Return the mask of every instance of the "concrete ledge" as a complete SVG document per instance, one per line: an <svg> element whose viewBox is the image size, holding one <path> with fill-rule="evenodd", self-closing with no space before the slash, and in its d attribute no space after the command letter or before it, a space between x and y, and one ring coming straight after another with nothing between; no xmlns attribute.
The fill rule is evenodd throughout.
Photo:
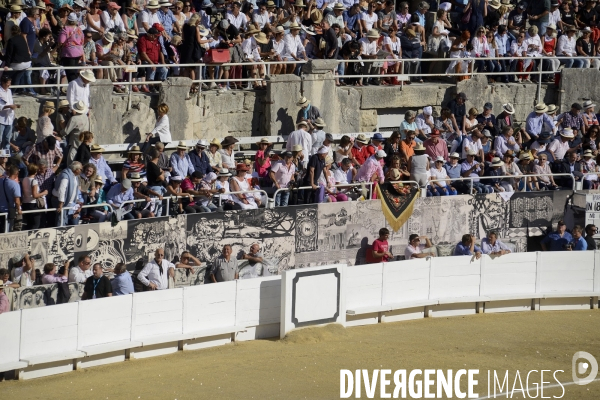
<svg viewBox="0 0 600 400"><path fill-rule="evenodd" d="M221 335L230 333L234 333L246 330L246 327L240 326L228 326L230 327L217 328L186 333L179 336L181 340L186 340L199 338L206 337Z"/></svg>
<svg viewBox="0 0 600 400"><path fill-rule="evenodd" d="M182 335L181 333L178 333L174 334L164 335L142 339L142 347L146 347L152 345L167 343L172 342L176 342L182 340Z"/></svg>
<svg viewBox="0 0 600 400"><path fill-rule="evenodd" d="M17 362L12 362L8 363L0 364L0 372L11 371L11 370L20 369L24 368L28 366L28 363L25 361L15 361Z"/></svg>
<svg viewBox="0 0 600 400"><path fill-rule="evenodd" d="M85 347L78 350L84 352L88 356L96 355L110 352L124 350L136 347L142 346L142 341L121 341L117 342Z"/></svg>
<svg viewBox="0 0 600 400"><path fill-rule="evenodd" d="M27 362L29 366L48 363L65 360L70 360L82 357L85 357L86 354L82 351L76 350L78 351L74 351L58 354L54 354L35 357L30 358L26 359L22 359L21 361Z"/></svg>

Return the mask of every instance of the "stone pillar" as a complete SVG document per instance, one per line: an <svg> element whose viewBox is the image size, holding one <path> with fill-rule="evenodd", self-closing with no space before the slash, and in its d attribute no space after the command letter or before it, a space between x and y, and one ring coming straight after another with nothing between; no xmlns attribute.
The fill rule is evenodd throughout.
<svg viewBox="0 0 600 400"><path fill-rule="evenodd" d="M597 83L600 78L600 71L594 68L572 68L568 69L564 68L561 73L560 82L559 100L557 104L561 113L570 111L572 104L576 102L582 104L584 100L589 99L596 101L600 101L600 88ZM596 106L596 111L599 109Z"/></svg>
<svg viewBox="0 0 600 400"><path fill-rule="evenodd" d="M113 86L111 81L103 79L90 84L90 104L91 108L90 115L90 126L91 130L95 135L95 142L104 144L113 143L124 143L122 117L122 110L116 110L112 100L113 92Z"/></svg>
<svg viewBox="0 0 600 400"><path fill-rule="evenodd" d="M295 105L300 96L301 80L297 75L290 74L284 75L273 75L267 77L266 114L266 134L273 136L276 135L287 135L295 130L295 124L299 107Z"/></svg>
<svg viewBox="0 0 600 400"><path fill-rule="evenodd" d="M169 119L171 135L174 142L181 140L192 139L194 136L194 121L192 114L198 114L199 108L193 104L197 96L188 96L192 83L191 79L186 77L171 77L161 83L158 104L165 103L169 108ZM196 113L193 110L198 109Z"/></svg>

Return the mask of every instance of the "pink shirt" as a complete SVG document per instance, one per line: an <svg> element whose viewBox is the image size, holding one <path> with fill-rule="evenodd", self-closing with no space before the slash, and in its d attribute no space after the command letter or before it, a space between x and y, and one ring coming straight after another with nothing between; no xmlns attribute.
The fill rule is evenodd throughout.
<svg viewBox="0 0 600 400"><path fill-rule="evenodd" d="M285 161L280 161L272 165L271 170L275 175L275 180L281 188L287 187L290 181L293 177L295 172L295 165L292 163L288 169Z"/></svg>
<svg viewBox="0 0 600 400"><path fill-rule="evenodd" d="M10 310L9 302L8 298L4 292L3 290L1 293L0 291L0 314L11 311Z"/></svg>
<svg viewBox="0 0 600 400"><path fill-rule="evenodd" d="M50 284L57 283L66 282L68 281L68 277L67 276L57 275L52 275L44 274L42 277L42 283L45 284Z"/></svg>
<svg viewBox="0 0 600 400"><path fill-rule="evenodd" d="M373 175L377 174L379 178L379 183L383 183L385 179L382 167L380 163L376 159L374 156L368 158L365 162L360 168L355 178L356 182L370 182Z"/></svg>
<svg viewBox="0 0 600 400"><path fill-rule="evenodd" d="M66 25L61 31L59 35L59 43L63 45L62 48L62 56L67 57L74 58L83 56L83 51L84 35L81 29L77 26Z"/></svg>
<svg viewBox="0 0 600 400"><path fill-rule="evenodd" d="M259 177L266 177L268 171L271 166L271 163L270 158L266 158L266 162L261 166L258 162L258 159L265 159L265 156L264 151L260 150L259 149L256 153L255 158L255 171L258 173Z"/></svg>
<svg viewBox="0 0 600 400"><path fill-rule="evenodd" d="M427 155L429 155L432 160L435 160L438 156L442 156L447 162L448 158L448 149L447 144L445 140L439 137L437 144L433 143L433 139L427 139L424 143L425 150Z"/></svg>

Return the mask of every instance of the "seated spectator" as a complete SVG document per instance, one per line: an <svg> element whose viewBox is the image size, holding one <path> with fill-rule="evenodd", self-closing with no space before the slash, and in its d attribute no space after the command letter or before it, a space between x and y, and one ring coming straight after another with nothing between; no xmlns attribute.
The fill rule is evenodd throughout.
<svg viewBox="0 0 600 400"><path fill-rule="evenodd" d="M377 133L374 133L371 139L371 143L366 146L367 148L366 150L367 158L372 156L379 150L383 150L382 141L383 143L383 137L380 132L375 132ZM324 145L328 147L330 146L328 145L334 141L331 140L329 141L325 141ZM332 154L328 154L328 156L332 156ZM333 139L332 136L331 139Z"/></svg>
<svg viewBox="0 0 600 400"><path fill-rule="evenodd" d="M103 271L102 267L100 263L95 263L93 266L93 272L92 276L88 277L84 285L84 291L81 300L85 300L108 297L112 297L112 285L110 281L107 277L103 275Z"/></svg>
<svg viewBox="0 0 600 400"><path fill-rule="evenodd" d="M492 136L488 129L484 129L482 132L482 136L480 139L483 155L483 161L491 161L491 160L495 155L495 150L493 150L492 145Z"/></svg>
<svg viewBox="0 0 600 400"><path fill-rule="evenodd" d="M99 204L106 203L107 192L105 189L104 179L101 175L97 175L94 181L95 191L95 196L89 198L90 204ZM111 208L107 206L101 206L92 209L91 218L96 222L104 222L110 219L111 213Z"/></svg>
<svg viewBox="0 0 600 400"><path fill-rule="evenodd" d="M449 161L444 165L447 175L450 180L450 185L456 189L458 193L465 194L470 192L469 186L466 182L457 180L462 177L462 166L459 162L460 157L458 153L454 152L449 155Z"/></svg>
<svg viewBox="0 0 600 400"><path fill-rule="evenodd" d="M399 157L401 153L401 137L399 131L393 131L389 138L385 142L383 149L387 156L385 160L385 167L390 168L393 157ZM338 148L335 154L336 162L339 164L340 161L348 156ZM348 138L345 134L341 139Z"/></svg>
<svg viewBox="0 0 600 400"><path fill-rule="evenodd" d="M89 131L84 131L79 134L78 138L74 141L69 143L69 149L67 159L67 165L75 161L79 162L83 164L88 162L91 157L91 145L93 141L94 137L93 133Z"/></svg>
<svg viewBox="0 0 600 400"><path fill-rule="evenodd" d="M195 171L190 178L187 178L183 181L181 186L184 192L190 194L194 195L194 201L188 205L196 210L196 212L211 212L217 210L218 207L214 204L212 202L213 195L218 192L213 186L215 181L217 180L217 176L213 171L204 176L197 171Z"/></svg>
<svg viewBox="0 0 600 400"><path fill-rule="evenodd" d="M232 257L232 249L231 245L227 244L223 246L221 255L214 260L210 273L210 279L213 283L237 280L239 277L239 273L238 260L234 257Z"/></svg>
<svg viewBox="0 0 600 400"><path fill-rule="evenodd" d="M519 190L534 191L539 191L540 189L537 177L530 175L534 175L534 166L533 159L530 153L524 151L519 154L519 160L517 164L523 176L525 175L524 179L521 179L518 186Z"/></svg>
<svg viewBox="0 0 600 400"><path fill-rule="evenodd" d="M142 184L142 179L138 173L132 173L130 180L132 184L133 196L134 199L144 201L134 203L130 213L135 219L150 218L157 216L161 216L162 206L161 202L162 200L162 194L153 190L147 185ZM153 200L154 197L158 200Z"/></svg>
<svg viewBox="0 0 600 400"><path fill-rule="evenodd" d="M568 153L576 153L577 149L575 147L574 149L570 148L569 144L575 137L572 130L568 128L562 130L559 134L560 136L550 143L546 150L552 155L554 161L558 161L563 160Z"/></svg>
<svg viewBox="0 0 600 400"><path fill-rule="evenodd" d="M129 179L123 179L121 183L118 183L111 187L107 195L107 203L111 205L115 211L118 220L131 220L136 218L131 212L133 208L132 202L134 199L132 185L132 181Z"/></svg>
<svg viewBox="0 0 600 400"><path fill-rule="evenodd" d="M432 117L433 110L431 106L427 106L423 108L423 112L417 115L416 120L417 126L419 130L423 133L423 137L419 135L419 139L424 141L428 138L431 133L433 128L435 128L435 122L433 116Z"/></svg>
<svg viewBox="0 0 600 400"><path fill-rule="evenodd" d="M497 177L503 175L502 166L503 168L504 162L498 157L494 157L491 162L488 168L486 168L485 175L487 177ZM513 190L512 186L508 183L504 181L500 178L493 178L491 179L485 179L486 184L492 187L495 192L512 192Z"/></svg>
<svg viewBox="0 0 600 400"><path fill-rule="evenodd" d="M134 294L134 288L132 279L131 275L127 270L125 264L121 262L116 264L114 271L115 277L111 280L112 294L116 296L121 295Z"/></svg>
<svg viewBox="0 0 600 400"><path fill-rule="evenodd" d="M453 255L456 256L466 255L475 256L476 259L479 259L481 257L482 251L480 247L475 244L475 239L473 235L469 234L466 234L462 236L461 242L456 245Z"/></svg>
<svg viewBox="0 0 600 400"><path fill-rule="evenodd" d="M378 239L375 239L372 246L372 255L376 262L387 262L391 260L394 256L389 250L388 240L390 232L387 228L381 228L379 231L379 235Z"/></svg>
<svg viewBox="0 0 600 400"><path fill-rule="evenodd" d="M166 187L166 193L171 196L171 201L168 215L173 216L185 213L192 213L203 212L202 208L194 206L194 195L183 192L182 185L183 177L176 175L171 177Z"/></svg>
<svg viewBox="0 0 600 400"><path fill-rule="evenodd" d="M445 161L443 157L439 156L434 162L434 168L431 168L430 170L432 181L429 186L432 196L439 196L456 195L457 191L454 187L450 186L450 180L448 176L446 168L444 168Z"/></svg>
<svg viewBox="0 0 600 400"><path fill-rule="evenodd" d="M435 128L439 131L441 136L446 142L451 143L462 135L459 128L455 117L449 109L444 107L442 108L440 117L436 119L435 124ZM445 158L447 159L447 155Z"/></svg>
<svg viewBox="0 0 600 400"><path fill-rule="evenodd" d="M471 150L468 151L466 159L461 165L461 176L466 178L469 177L473 178L471 182L474 193L493 193L493 188L480 182L479 177L484 175L484 169L481 164L475 161L475 152Z"/></svg>
<svg viewBox="0 0 600 400"><path fill-rule="evenodd" d="M267 138L262 138L257 144L259 148L255 155L255 169L257 173L260 178L265 178L268 174L270 167L271 169L270 149L269 149L272 144Z"/></svg>
<svg viewBox="0 0 600 400"><path fill-rule="evenodd" d="M158 248L154 254L154 259L147 263L138 275L138 280L150 290L163 290L168 289L168 277L174 277L174 271L175 265L164 259L165 253L163 248Z"/></svg>
<svg viewBox="0 0 600 400"><path fill-rule="evenodd" d="M209 163L212 168L213 172L218 173L223 167L221 154L218 150L221 148L221 144L215 137L209 145L209 149L204 151L209 159Z"/></svg>
<svg viewBox="0 0 600 400"><path fill-rule="evenodd" d="M598 185L598 175L593 173L599 172L599 169L594 158L594 151L588 149L583 152L583 160L580 160L580 163L583 168L583 173L586 174L583 179L583 187L586 189L597 189Z"/></svg>
<svg viewBox="0 0 600 400"><path fill-rule="evenodd" d="M541 132L537 138L530 145L529 151L536 160L543 154L549 154L547 151L547 146L551 141L553 136L552 132L546 132Z"/></svg>
<svg viewBox="0 0 600 400"><path fill-rule="evenodd" d="M355 200L360 197L359 193L354 191L352 186L343 186L349 184L353 182L357 170L352 167L352 163L349 158L344 158L340 163L339 167L333 171L333 177L338 191L345 194L349 198Z"/></svg>
<svg viewBox="0 0 600 400"><path fill-rule="evenodd" d="M53 263L48 263L44 265L44 273L42 276L42 284L51 284L64 282L68 282L69 268L70 262L71 261L67 260L64 262L64 266L62 275L57 274L57 266Z"/></svg>
<svg viewBox="0 0 600 400"><path fill-rule="evenodd" d="M449 102L448 107L450 111L454 117L456 121L463 121L464 117L466 117L466 107L465 102L468 98L464 92L461 92L456 95L456 97ZM477 113L474 114L477 115Z"/></svg>
<svg viewBox="0 0 600 400"><path fill-rule="evenodd" d="M5 288L8 287L15 289L19 288L21 286L17 283L15 283L10 280L10 274L8 269L6 268L0 268L0 278L4 283Z"/></svg>
<svg viewBox="0 0 600 400"><path fill-rule="evenodd" d="M380 160L384 159L386 157L386 153L382 150L378 150L373 156L369 157L361 167L356 175L355 180L358 182L376 182L383 183L385 179L382 167ZM424 148L422 148L423 154L424 156Z"/></svg>
<svg viewBox="0 0 600 400"><path fill-rule="evenodd" d="M586 234L585 239L587 243L587 249L590 250L596 250L597 246L594 237L597 233L597 229L595 225L593 224L587 224L585 228L585 232ZM0 276L2 275L0 272Z"/></svg>
<svg viewBox="0 0 600 400"><path fill-rule="evenodd" d="M519 130L519 139L514 139L516 138L512 136L514 132L512 126L504 126L501 131L501 135L496 138L494 144L494 150L497 157L503 158L507 150L511 150L516 153L518 153L521 147L520 146L519 140L521 138Z"/></svg>
<svg viewBox="0 0 600 400"><path fill-rule="evenodd" d="M566 28L566 34L561 35L558 39L556 47L556 56L561 57L565 57L560 59L560 64L565 66L565 68L582 68L584 64L582 59L577 58L576 41L575 37L578 29L574 26L570 26Z"/></svg>
<svg viewBox="0 0 600 400"><path fill-rule="evenodd" d="M562 170L573 175L576 182L583 182L585 186L584 175L582 175L586 172L585 167L582 161L578 160L578 155L574 152L569 152L566 157L566 158L562 160ZM567 181L571 182L570 177ZM589 186L589 180L588 183Z"/></svg>
<svg viewBox="0 0 600 400"><path fill-rule="evenodd" d="M142 159L142 153L139 146L135 145L129 149L127 159L124 163L122 169L122 179L128 179L133 172L139 173L141 177L146 177L146 169L145 164Z"/></svg>
<svg viewBox="0 0 600 400"><path fill-rule="evenodd" d="M586 132L592 126L598 126L599 122L597 116L595 112L595 105L592 100L586 100L583 104L584 113L581 114L583 118L584 123L586 127Z"/></svg>
<svg viewBox="0 0 600 400"><path fill-rule="evenodd" d="M405 259L409 260L413 258L419 258L434 257L436 253L423 253L422 250L424 249L431 248L433 245L429 238L426 236L420 236L420 238L418 234L410 234L408 242L409 243L405 250ZM421 244L421 239L425 240L427 244L423 245Z"/></svg>
<svg viewBox="0 0 600 400"><path fill-rule="evenodd" d="M323 200L325 202L341 202L348 201L348 197L345 194L338 190L335 186L336 185L335 178L331 170L331 166L333 163L333 159L327 155L325 162L326 165L324 170L319 179L319 185L324 189Z"/></svg>
<svg viewBox="0 0 600 400"><path fill-rule="evenodd" d="M10 261L12 265L11 274L11 281L20 285L20 287L27 287L32 286L36 280L36 275L37 271L34 267L34 263L29 254L25 253L22 257L18 255L11 257Z"/></svg>
<svg viewBox="0 0 600 400"><path fill-rule="evenodd" d="M365 135L361 133L355 138L354 143L351 150L352 157L355 162L355 166L359 167L363 165L368 157L368 152L367 154L369 140Z"/></svg>
<svg viewBox="0 0 600 400"><path fill-rule="evenodd" d="M97 174L103 177L106 181L107 186L108 186L117 182L111 169L103 155L104 149L100 146L96 144L91 146L90 151L91 156L88 162L96 167Z"/></svg>
<svg viewBox="0 0 600 400"><path fill-rule="evenodd" d="M10 304L9 300L7 296L4 292L4 287L8 287L1 279L0 282L0 314L6 313L10 311Z"/></svg>
<svg viewBox="0 0 600 400"><path fill-rule="evenodd" d="M492 231L488 233L487 237L482 239L481 242L482 253L492 256L499 256L511 253L510 249L503 243L497 238L498 235L496 231Z"/></svg>
<svg viewBox="0 0 600 400"><path fill-rule="evenodd" d="M295 166L293 163L293 156L292 152L286 152L282 155L284 159L273 164L270 169L269 175L274 187L277 189L291 188L295 184L294 175L296 171ZM275 196L274 202L276 207L281 206L287 206L289 198L290 192L288 189L283 191L279 191Z"/></svg>
<svg viewBox="0 0 600 400"><path fill-rule="evenodd" d="M440 157L444 159L444 163L448 158L448 146L445 140L441 138L441 133L436 127L431 132L430 138L423 143L425 148L426 153L430 159L434 160Z"/></svg>
<svg viewBox="0 0 600 400"><path fill-rule="evenodd" d="M489 130L493 137L497 137L499 133L497 127L497 121L495 116L492 112L493 106L490 102L485 103L483 112L477 116L477 121L482 124L484 128Z"/></svg>
<svg viewBox="0 0 600 400"><path fill-rule="evenodd" d="M553 174L550 168L550 164L547 158L547 154L541 154L538 158L538 163L534 167L534 174ZM543 190L558 190L558 185L556 184L552 175L548 175L546 176L539 176L538 181L539 187Z"/></svg>
<svg viewBox="0 0 600 400"><path fill-rule="evenodd" d="M554 125L553 120L545 113L549 110L545 103L538 103L535 107L534 111L530 113L527 117L526 122L526 132L530 135L533 140L537 140L537 139L542 132L551 132Z"/></svg>
<svg viewBox="0 0 600 400"><path fill-rule="evenodd" d="M195 170L189 155L186 152L188 148L184 142L180 141L177 147L175 152L171 155L170 162L173 169L173 174L179 176L183 178L192 174ZM208 162L207 157L204 161ZM208 166L208 163L205 164Z"/></svg>
<svg viewBox="0 0 600 400"><path fill-rule="evenodd" d="M566 231L566 225L563 220L558 220L557 227L555 232L550 233L543 238L540 243L543 251L562 251L566 250L568 244L569 244L573 241L573 237L570 233Z"/></svg>
<svg viewBox="0 0 600 400"><path fill-rule="evenodd" d="M466 159L469 152L473 152L476 157L483 162L485 159L483 151L483 147L481 143L481 139L484 135L483 134L483 128L481 131L478 129L472 129L468 135L463 137L462 144L462 159Z"/></svg>
<svg viewBox="0 0 600 400"><path fill-rule="evenodd" d="M567 250L572 251L585 251L588 249L587 242L583 236L582 228L577 224L572 230L572 235L573 239L572 242L567 245Z"/></svg>
<svg viewBox="0 0 600 400"><path fill-rule="evenodd" d="M418 127L416 120L417 113L411 110L410 110L405 113L404 120L400 124L399 130L403 140L407 139L407 132L409 131L413 132L417 136L424 136L422 131ZM423 141L419 138L416 139L419 143Z"/></svg>
<svg viewBox="0 0 600 400"><path fill-rule="evenodd" d="M195 149L189 152L188 156L194 170L202 175L205 175L213 171L212 169L208 155L206 153L206 149L208 145L207 141L201 138L196 144Z"/></svg>
<svg viewBox="0 0 600 400"><path fill-rule="evenodd" d="M70 269L68 282L71 283L75 282L76 283L85 283L88 277L92 276L91 261L90 257L86 255L83 255L78 257L78 264Z"/></svg>
<svg viewBox="0 0 600 400"><path fill-rule="evenodd" d="M236 165L233 151L235 144L239 141L232 136L226 136L221 143L222 148L219 151L222 161L222 166L230 170L235 170ZM286 142L286 146L289 147L288 150L292 149L288 144L292 135L291 133ZM307 128L304 129L308 129L306 123L302 124Z"/></svg>

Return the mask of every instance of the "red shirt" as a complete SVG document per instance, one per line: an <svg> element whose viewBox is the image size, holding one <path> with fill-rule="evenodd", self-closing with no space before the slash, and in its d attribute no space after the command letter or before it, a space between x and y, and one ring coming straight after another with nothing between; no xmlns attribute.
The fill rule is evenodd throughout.
<svg viewBox="0 0 600 400"><path fill-rule="evenodd" d="M388 246L388 242L386 241L382 241L378 239L375 239L373 243L373 251L376 252L380 253L384 252L388 252L389 247ZM380 258L382 259L379 261L384 262L388 262L390 258L386 255ZM373 256L377 260L379 257Z"/></svg>
<svg viewBox="0 0 600 400"><path fill-rule="evenodd" d="M363 165L367 158L369 157L367 151L368 146L367 145L363 145L360 149L358 147L354 146L352 147L351 152L354 159L361 165Z"/></svg>
<svg viewBox="0 0 600 400"><path fill-rule="evenodd" d="M137 45L139 53L146 53L149 59L154 63L159 63L159 56L161 49L160 44L157 37L154 41L150 41L146 35L142 35L138 40Z"/></svg>

